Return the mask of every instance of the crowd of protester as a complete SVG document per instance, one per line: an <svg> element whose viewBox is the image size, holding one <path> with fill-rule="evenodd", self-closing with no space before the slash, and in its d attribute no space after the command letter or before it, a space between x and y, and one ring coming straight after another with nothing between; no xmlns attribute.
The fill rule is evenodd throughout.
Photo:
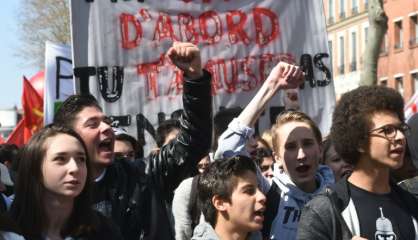
<svg viewBox="0 0 418 240"><path fill-rule="evenodd" d="M184 72L183 91L183 110L170 119L161 121L156 132L156 146L146 158L142 158L142 144L122 128L112 128L111 122L92 95L74 95L69 97L56 112L53 123L38 131L22 149L6 144L0 145L0 239L77 239L194 240L297 239L405 239L418 239L418 171L416 167L418 156L418 116L413 116L406 124L403 97L393 89L376 86L360 87L343 95L334 109L329 137L324 137L314 120L293 105L279 114L271 128L256 137L254 126L270 100L280 91L292 92L304 82L304 74L298 66L284 62L277 63L256 94L244 108L224 108L212 115L211 76L202 66L199 49L191 43L175 43L166 53L172 62Z"/></svg>

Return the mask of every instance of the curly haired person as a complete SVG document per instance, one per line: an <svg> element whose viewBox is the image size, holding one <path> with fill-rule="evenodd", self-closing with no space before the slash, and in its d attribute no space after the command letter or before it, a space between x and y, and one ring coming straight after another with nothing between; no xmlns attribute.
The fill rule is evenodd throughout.
<svg viewBox="0 0 418 240"><path fill-rule="evenodd" d="M417 207L418 202L413 196L390 181L390 170L397 169L403 165L406 146L406 136L409 132L409 127L404 122L404 104L402 96L396 91L385 87L373 86L363 86L344 94L335 108L331 130L331 137L338 155L354 166L352 174L340 180L335 186L327 188L323 194L319 195L307 204L303 210L298 230L298 239L416 239L418 235L417 225L418 213Z"/></svg>

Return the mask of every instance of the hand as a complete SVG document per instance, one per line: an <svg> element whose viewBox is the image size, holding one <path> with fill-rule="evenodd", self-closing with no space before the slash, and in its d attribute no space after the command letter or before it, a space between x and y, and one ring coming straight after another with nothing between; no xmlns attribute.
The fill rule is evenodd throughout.
<svg viewBox="0 0 418 240"><path fill-rule="evenodd" d="M150 153L151 154L158 154L160 150L160 148L155 148L151 150Z"/></svg>
<svg viewBox="0 0 418 240"><path fill-rule="evenodd" d="M238 117L238 119L242 124L253 127L255 123L264 110L267 104L277 92L278 90L283 89L297 88L303 81L303 72L297 66L281 61L274 67L268 77L263 84L255 96L251 100Z"/></svg>
<svg viewBox="0 0 418 240"><path fill-rule="evenodd" d="M279 62L272 70L266 81L270 86L274 92L280 89L290 89L299 87L303 82L304 78L304 74L302 70L298 66L284 62Z"/></svg>
<svg viewBox="0 0 418 240"><path fill-rule="evenodd" d="M168 50L167 55L174 64L183 71L186 76L191 79L197 79L203 76L203 71L201 65L201 61L200 52L199 48L195 45L191 43L183 42L174 42L172 47Z"/></svg>

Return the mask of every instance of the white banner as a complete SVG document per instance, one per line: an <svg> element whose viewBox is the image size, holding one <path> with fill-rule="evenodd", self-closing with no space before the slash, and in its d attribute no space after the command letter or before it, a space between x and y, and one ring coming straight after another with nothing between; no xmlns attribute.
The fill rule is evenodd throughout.
<svg viewBox="0 0 418 240"><path fill-rule="evenodd" d="M137 137L142 137L144 127L146 132L152 132L164 112L168 116L174 111L181 108L181 72L175 68L164 54L174 41L189 41L198 45L202 53L203 65L213 74L212 89L215 113L220 107L245 106L255 94L273 66L281 59L300 64L308 74L299 98L301 109L312 117L326 134L329 130L335 99L322 1L304 0L242 0L238 1L218 0L167 0L151 1L71 0L72 13L73 53L78 92L89 92L97 97L105 112L112 116L132 134ZM283 92L274 97L258 124L261 130L268 128L277 113L283 109Z"/></svg>
<svg viewBox="0 0 418 240"><path fill-rule="evenodd" d="M53 121L55 110L67 97L75 93L75 84L73 78L73 73L71 57L71 48L67 45L58 44L47 41L45 49L45 74L44 97L44 125L54 122Z"/></svg>

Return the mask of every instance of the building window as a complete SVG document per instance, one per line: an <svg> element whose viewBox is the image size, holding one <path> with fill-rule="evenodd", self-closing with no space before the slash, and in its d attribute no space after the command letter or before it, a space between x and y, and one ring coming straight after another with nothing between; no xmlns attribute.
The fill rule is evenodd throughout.
<svg viewBox="0 0 418 240"><path fill-rule="evenodd" d="M340 2L339 11L339 15L341 19L345 18L346 14L345 16L345 0L340 0L339 4Z"/></svg>
<svg viewBox="0 0 418 240"><path fill-rule="evenodd" d="M409 39L410 46L414 46L418 44L418 19L417 15L415 15L410 17L410 41Z"/></svg>
<svg viewBox="0 0 418 240"><path fill-rule="evenodd" d="M387 78L383 78L385 79L380 79L379 82L379 86L382 86L387 87Z"/></svg>
<svg viewBox="0 0 418 240"><path fill-rule="evenodd" d="M416 73L412 73L412 80L414 84L414 93L418 92L418 72L414 72Z"/></svg>
<svg viewBox="0 0 418 240"><path fill-rule="evenodd" d="M366 27L364 29L364 46L367 46L368 40L368 29L370 28Z"/></svg>
<svg viewBox="0 0 418 240"><path fill-rule="evenodd" d="M328 24L333 24L334 22L334 0L329 0L328 3Z"/></svg>
<svg viewBox="0 0 418 240"><path fill-rule="evenodd" d="M358 0L352 0L352 15L354 15L358 14L359 10L358 12Z"/></svg>
<svg viewBox="0 0 418 240"><path fill-rule="evenodd" d="M344 68L344 57L345 59L344 52L344 38L345 37L341 36L339 38L339 61L338 70L339 74L344 74L345 69Z"/></svg>
<svg viewBox="0 0 418 240"><path fill-rule="evenodd" d="M388 38L387 33L386 33L382 41L380 52L382 54L387 54L388 52Z"/></svg>
<svg viewBox="0 0 418 240"><path fill-rule="evenodd" d="M397 49L401 49L403 46L403 34L402 21L400 20L401 21L396 21L395 24L394 28L395 30L395 41L394 48Z"/></svg>
<svg viewBox="0 0 418 240"><path fill-rule="evenodd" d="M356 71L357 69L357 60L356 62L357 57L357 53L356 38L356 32L352 32L351 35L351 56L350 67L350 71Z"/></svg>
<svg viewBox="0 0 418 240"><path fill-rule="evenodd" d="M403 96L404 88L403 81L403 77L401 76L397 77L395 77L395 82L397 91Z"/></svg>

